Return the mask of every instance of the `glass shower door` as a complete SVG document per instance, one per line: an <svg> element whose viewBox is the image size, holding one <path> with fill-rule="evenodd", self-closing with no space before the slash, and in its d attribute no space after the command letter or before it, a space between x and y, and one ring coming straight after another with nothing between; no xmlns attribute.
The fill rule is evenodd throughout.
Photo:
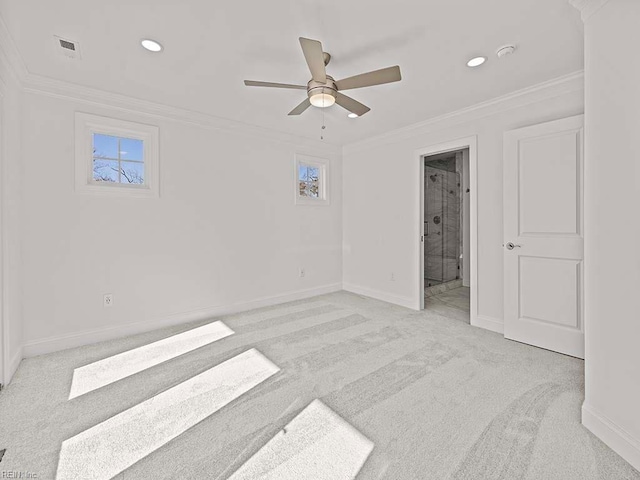
<svg viewBox="0 0 640 480"><path fill-rule="evenodd" d="M437 285L443 282L443 270L442 255L443 241L442 228L443 206L442 191L443 177L440 170L427 166L425 168L425 218L424 222L425 240L425 287Z"/></svg>
<svg viewBox="0 0 640 480"><path fill-rule="evenodd" d="M442 284L459 278L460 228L460 174L456 171L455 160L449 165L442 165L441 161L438 169L425 164L425 216L424 220L425 242L425 287Z"/></svg>

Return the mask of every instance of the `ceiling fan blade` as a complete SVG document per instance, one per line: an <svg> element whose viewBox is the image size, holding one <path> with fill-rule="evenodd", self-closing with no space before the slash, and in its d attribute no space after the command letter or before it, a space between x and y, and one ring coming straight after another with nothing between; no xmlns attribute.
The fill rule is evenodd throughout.
<svg viewBox="0 0 640 480"><path fill-rule="evenodd" d="M402 80L399 66L394 66L350 77L336 82L337 90L344 90L371 86L389 83Z"/></svg>
<svg viewBox="0 0 640 480"><path fill-rule="evenodd" d="M305 110L311 106L311 104L308 97L306 99L291 111L288 115L299 115L305 111Z"/></svg>
<svg viewBox="0 0 640 480"><path fill-rule="evenodd" d="M347 110L360 116L366 114L370 109L370 108L355 100L341 93L337 92L336 95L336 103L341 106Z"/></svg>
<svg viewBox="0 0 640 480"><path fill-rule="evenodd" d="M302 89L306 90L308 88L305 86L296 85L277 83L257 81L245 80L244 83L246 86L263 87L281 88L290 89Z"/></svg>
<svg viewBox="0 0 640 480"><path fill-rule="evenodd" d="M321 42L301 37L300 36L299 40L307 63L313 78L316 82L324 83L327 81L323 50Z"/></svg>

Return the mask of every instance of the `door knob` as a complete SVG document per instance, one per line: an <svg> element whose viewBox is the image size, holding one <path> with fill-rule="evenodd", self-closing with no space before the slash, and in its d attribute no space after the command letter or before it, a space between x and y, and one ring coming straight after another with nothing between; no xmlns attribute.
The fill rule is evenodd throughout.
<svg viewBox="0 0 640 480"><path fill-rule="evenodd" d="M521 245L518 245L511 242L510 242L506 244L506 248L509 250L513 250L515 248L521 248Z"/></svg>

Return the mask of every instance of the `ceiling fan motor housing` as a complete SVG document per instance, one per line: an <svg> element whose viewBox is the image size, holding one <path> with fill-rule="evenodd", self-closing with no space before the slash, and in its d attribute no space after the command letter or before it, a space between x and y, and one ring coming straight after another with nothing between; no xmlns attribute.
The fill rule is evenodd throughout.
<svg viewBox="0 0 640 480"><path fill-rule="evenodd" d="M309 81L307 85L307 89L308 97L310 98L315 95L321 94L325 94L330 95L335 98L338 90L334 80L331 76L327 75L327 81L324 83L318 82L313 79Z"/></svg>

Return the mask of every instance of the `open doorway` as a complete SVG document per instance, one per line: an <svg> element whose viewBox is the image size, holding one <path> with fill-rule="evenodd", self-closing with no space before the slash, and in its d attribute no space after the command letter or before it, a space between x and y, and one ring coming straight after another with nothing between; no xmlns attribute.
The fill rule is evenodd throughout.
<svg viewBox="0 0 640 480"><path fill-rule="evenodd" d="M424 265L423 272L425 309L436 310L470 323L471 301L471 261L470 222L469 147L441 153L423 156L424 168L423 184L424 190L423 227L424 225L423 248Z"/></svg>

